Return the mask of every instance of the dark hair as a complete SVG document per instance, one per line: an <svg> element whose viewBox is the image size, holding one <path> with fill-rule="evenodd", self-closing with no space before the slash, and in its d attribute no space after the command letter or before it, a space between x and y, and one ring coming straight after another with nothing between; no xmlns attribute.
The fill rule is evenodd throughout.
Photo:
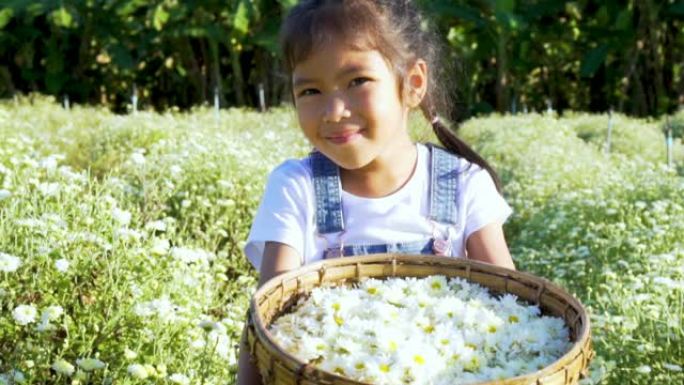
<svg viewBox="0 0 684 385"><path fill-rule="evenodd" d="M442 46L436 32L426 21L417 7L409 0L306 0L301 2L290 11L282 26L280 35L285 67L290 79L296 65L307 58L313 48L325 44L330 38L340 38L355 44L357 48L378 50L392 66L399 80L400 97L403 93L406 70L418 59L424 60L428 67L428 90L420 106L422 112L426 119L431 122L435 135L446 149L480 166L490 174L498 191L502 191L501 182L495 171L480 155L461 140L454 133L439 117L450 117L454 109L448 89L438 87L439 84L448 84L443 81L447 74L448 64L442 61Z"/></svg>

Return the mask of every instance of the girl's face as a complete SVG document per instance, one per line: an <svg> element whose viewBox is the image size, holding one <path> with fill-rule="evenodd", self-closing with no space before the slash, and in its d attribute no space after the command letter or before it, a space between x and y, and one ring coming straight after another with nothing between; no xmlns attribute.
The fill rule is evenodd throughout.
<svg viewBox="0 0 684 385"><path fill-rule="evenodd" d="M293 95L300 125L312 145L342 168L353 170L366 166L380 157L389 160L394 159L394 151L407 151L405 145L411 143L406 129L409 106L401 102L398 80L381 53L376 50L360 50L346 44L332 42L312 51L308 58L295 66L293 73Z"/></svg>

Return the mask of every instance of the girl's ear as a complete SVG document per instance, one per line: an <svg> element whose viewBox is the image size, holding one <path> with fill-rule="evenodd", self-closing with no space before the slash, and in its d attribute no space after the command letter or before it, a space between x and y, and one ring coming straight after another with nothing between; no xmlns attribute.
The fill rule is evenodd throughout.
<svg viewBox="0 0 684 385"><path fill-rule="evenodd" d="M427 63L422 59L417 59L407 72L405 79L405 98L407 106L411 108L418 107L421 103L427 92L428 80L428 72Z"/></svg>

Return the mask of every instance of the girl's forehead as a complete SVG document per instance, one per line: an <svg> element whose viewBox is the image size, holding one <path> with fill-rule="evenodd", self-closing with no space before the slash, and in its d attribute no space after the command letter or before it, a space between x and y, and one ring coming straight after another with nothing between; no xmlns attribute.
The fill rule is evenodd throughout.
<svg viewBox="0 0 684 385"><path fill-rule="evenodd" d="M331 42L327 45L319 44L311 49L307 56L295 64L293 74L295 77L302 72L321 71L330 71L338 69L342 67L364 67L367 69L389 69L390 64L379 50L369 46L354 43L342 42Z"/></svg>

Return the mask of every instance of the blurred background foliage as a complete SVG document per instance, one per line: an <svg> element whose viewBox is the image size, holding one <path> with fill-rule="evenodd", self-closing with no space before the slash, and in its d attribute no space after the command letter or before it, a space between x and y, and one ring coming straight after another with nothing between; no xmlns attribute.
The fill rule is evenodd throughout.
<svg viewBox="0 0 684 385"><path fill-rule="evenodd" d="M162 0L75 0L49 1L3 0L0 4L0 98L31 92L47 93L77 103L101 103L121 113L131 108L131 95L136 94L141 108L165 109L172 107L187 108L219 99L220 106L259 106L258 90L263 87L266 105L277 105L288 100L287 80L282 74L278 56L277 34L283 15L297 0ZM684 101L684 0L607 0L603 1L509 0L418 0L425 10L429 21L435 23L448 47L448 61L457 63L453 85L470 114L545 109L603 111L610 109L636 116L657 116L675 111Z"/></svg>

